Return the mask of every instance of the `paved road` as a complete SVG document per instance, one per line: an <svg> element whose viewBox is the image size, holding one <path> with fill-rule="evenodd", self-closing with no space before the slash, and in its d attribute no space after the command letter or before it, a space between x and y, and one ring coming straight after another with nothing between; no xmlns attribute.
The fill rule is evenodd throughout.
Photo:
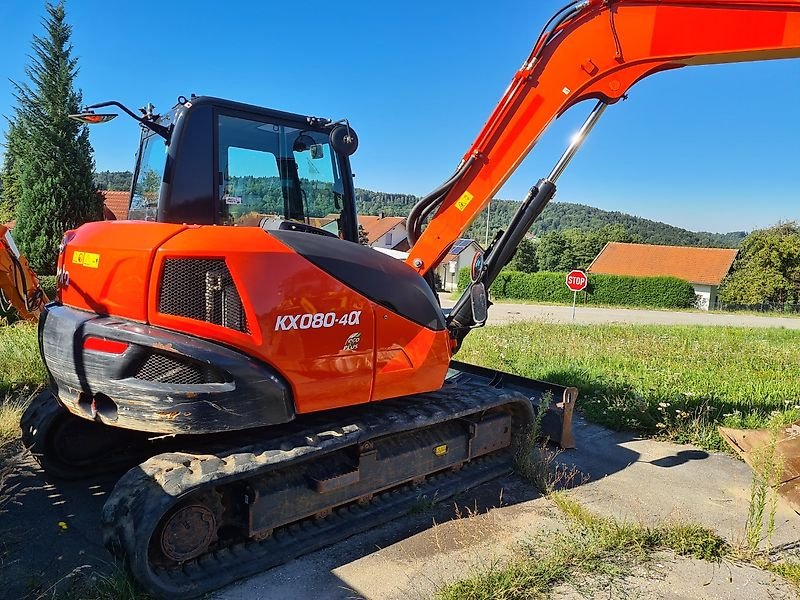
<svg viewBox="0 0 800 600"><path fill-rule="evenodd" d="M618 308L577 307L574 321L572 320L572 306L502 303L496 303L490 308L488 324L506 324L521 321L539 321L551 323L600 324L611 323L682 325L735 326L744 327L770 327L792 329L800 329L800 318L727 313L668 311ZM454 301L449 298L449 294L440 294L443 308L453 307Z"/></svg>

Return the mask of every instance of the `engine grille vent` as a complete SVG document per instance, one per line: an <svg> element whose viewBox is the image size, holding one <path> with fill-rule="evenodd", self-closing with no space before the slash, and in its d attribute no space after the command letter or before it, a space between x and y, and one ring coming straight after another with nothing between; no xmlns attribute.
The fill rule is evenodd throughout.
<svg viewBox="0 0 800 600"><path fill-rule="evenodd" d="M159 296L159 313L180 316L216 324L242 332L250 333L240 297L227 266L222 259L180 259L165 259Z"/></svg>
<svg viewBox="0 0 800 600"><path fill-rule="evenodd" d="M210 383L223 383L224 379L218 371L210 366L183 362L164 355L154 353L149 355L145 361L140 365L134 377L141 380L180 385L196 385Z"/></svg>

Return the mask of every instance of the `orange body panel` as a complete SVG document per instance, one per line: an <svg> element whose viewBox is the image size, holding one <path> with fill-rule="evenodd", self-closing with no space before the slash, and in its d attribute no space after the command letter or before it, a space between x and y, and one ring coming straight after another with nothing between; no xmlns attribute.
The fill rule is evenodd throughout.
<svg viewBox="0 0 800 600"><path fill-rule="evenodd" d="M87 224L78 229L59 259L60 269L67 274L69 285L60 287L61 300L63 304L105 315L119 316L141 322L147 322L147 296L151 268L156 249L164 242L184 229L184 225L154 223L143 226L140 222L106 221Z"/></svg>
<svg viewBox="0 0 800 600"><path fill-rule="evenodd" d="M376 358L373 400L378 400L406 395L410 380L413 379L413 385L419 392L440 389L449 365L451 356L449 336L446 331L436 332L415 324L379 305L376 309Z"/></svg>
<svg viewBox="0 0 800 600"><path fill-rule="evenodd" d="M553 119L577 103L587 99L598 99L610 103L616 102L640 79L660 71L691 65L800 57L800 0L592 0L577 16L560 26L551 42L541 48L537 47L519 71L463 159L475 157L475 161L444 198L436 214L409 253L407 263L423 274L434 268L526 156Z"/></svg>
<svg viewBox="0 0 800 600"><path fill-rule="evenodd" d="M231 347L276 369L292 387L296 412L306 413L438 389L442 385L450 360L449 332L429 330L379 305L331 276L261 229L246 227L180 226L151 223L112 222L87 225L76 231L64 254L70 273L70 282L62 291L62 302L67 305L146 322L151 325L192 335ZM160 284L164 261L169 258L224 259L242 301L248 325L248 333L191 318L159 313ZM97 267L70 263L75 252L101 255Z"/></svg>

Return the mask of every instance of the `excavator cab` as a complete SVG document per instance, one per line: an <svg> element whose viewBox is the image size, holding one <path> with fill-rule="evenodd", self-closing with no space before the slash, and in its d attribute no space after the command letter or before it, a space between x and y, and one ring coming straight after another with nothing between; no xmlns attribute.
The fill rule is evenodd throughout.
<svg viewBox="0 0 800 600"><path fill-rule="evenodd" d="M355 151L357 139L349 124L332 122L326 119L283 112L212 97L182 98L168 114L149 116L143 125L128 214L128 219L206 225L261 226L267 229L295 230L357 241L357 222L349 157Z"/></svg>

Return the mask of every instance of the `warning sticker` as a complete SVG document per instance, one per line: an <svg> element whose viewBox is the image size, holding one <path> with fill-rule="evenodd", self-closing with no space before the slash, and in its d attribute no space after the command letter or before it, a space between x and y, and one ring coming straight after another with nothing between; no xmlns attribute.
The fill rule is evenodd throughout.
<svg viewBox="0 0 800 600"><path fill-rule="evenodd" d="M100 254L80 251L74 251L72 259L72 263L82 265L91 268L98 268L99 266Z"/></svg>
<svg viewBox="0 0 800 600"><path fill-rule="evenodd" d="M455 203L455 205L458 210L463 212L468 205L473 199L473 195L466 190L461 196Z"/></svg>

